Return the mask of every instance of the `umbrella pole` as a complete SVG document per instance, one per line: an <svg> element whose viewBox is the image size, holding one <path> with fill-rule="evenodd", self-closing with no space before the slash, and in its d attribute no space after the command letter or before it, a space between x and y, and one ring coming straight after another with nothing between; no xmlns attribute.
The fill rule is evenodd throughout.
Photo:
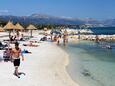
<svg viewBox="0 0 115 86"><path fill-rule="evenodd" d="M11 35L11 31L9 31L9 39Z"/></svg>
<svg viewBox="0 0 115 86"><path fill-rule="evenodd" d="M31 31L31 38L32 36L32 29Z"/></svg>

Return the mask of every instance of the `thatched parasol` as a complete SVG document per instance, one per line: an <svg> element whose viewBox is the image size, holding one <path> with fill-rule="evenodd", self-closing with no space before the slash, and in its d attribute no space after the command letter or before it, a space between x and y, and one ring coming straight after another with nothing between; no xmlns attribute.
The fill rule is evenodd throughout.
<svg viewBox="0 0 115 86"><path fill-rule="evenodd" d="M34 25L30 24L26 29L31 31L31 38L32 36L32 31L37 29Z"/></svg>
<svg viewBox="0 0 115 86"><path fill-rule="evenodd" d="M9 32L9 36L10 38L11 30L15 29L15 25L11 22L10 21L4 26L4 30L8 30Z"/></svg>
<svg viewBox="0 0 115 86"><path fill-rule="evenodd" d="M15 25L11 22L9 21L4 27L5 30L11 30L15 29Z"/></svg>
<svg viewBox="0 0 115 86"><path fill-rule="evenodd" d="M4 31L3 27L0 27L0 32L4 32Z"/></svg>
<svg viewBox="0 0 115 86"><path fill-rule="evenodd" d="M17 36L19 36L19 31L20 31L24 30L23 26L18 23L15 25L15 29L17 32Z"/></svg>
<svg viewBox="0 0 115 86"><path fill-rule="evenodd" d="M15 26L15 30L24 30L23 26L21 26L18 22Z"/></svg>

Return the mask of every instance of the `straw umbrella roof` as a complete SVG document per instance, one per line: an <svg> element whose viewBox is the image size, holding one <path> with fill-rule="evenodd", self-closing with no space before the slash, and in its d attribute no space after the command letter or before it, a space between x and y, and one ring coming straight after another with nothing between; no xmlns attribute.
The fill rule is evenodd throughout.
<svg viewBox="0 0 115 86"><path fill-rule="evenodd" d="M15 26L15 29L18 30L24 30L23 26L21 26L18 22Z"/></svg>
<svg viewBox="0 0 115 86"><path fill-rule="evenodd" d="M15 29L15 25L11 22L9 21L4 27L5 30L10 30Z"/></svg>
<svg viewBox="0 0 115 86"><path fill-rule="evenodd" d="M30 24L26 29L31 30L36 30L37 29L34 25Z"/></svg>
<svg viewBox="0 0 115 86"><path fill-rule="evenodd" d="M37 29L34 25L30 24L26 29L31 31L31 36L29 37L32 37L32 30L36 30Z"/></svg>
<svg viewBox="0 0 115 86"><path fill-rule="evenodd" d="M4 30L1 26L0 28L0 32L3 32Z"/></svg>

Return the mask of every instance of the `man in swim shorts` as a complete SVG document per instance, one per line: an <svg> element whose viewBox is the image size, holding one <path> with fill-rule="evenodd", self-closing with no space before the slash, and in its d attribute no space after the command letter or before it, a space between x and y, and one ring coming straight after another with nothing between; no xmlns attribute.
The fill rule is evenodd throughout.
<svg viewBox="0 0 115 86"><path fill-rule="evenodd" d="M19 47L19 43L17 41L15 44L15 48L12 49L12 55L13 63L15 68L14 75L16 75L19 79L20 77L19 76L18 69L20 65L20 55L22 57L22 61L24 61L24 57L23 56L20 48Z"/></svg>

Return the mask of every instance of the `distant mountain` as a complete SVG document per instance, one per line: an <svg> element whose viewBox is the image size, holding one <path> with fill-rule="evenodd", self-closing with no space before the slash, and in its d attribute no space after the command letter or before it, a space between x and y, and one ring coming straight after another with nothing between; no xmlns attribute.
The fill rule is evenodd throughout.
<svg viewBox="0 0 115 86"><path fill-rule="evenodd" d="M32 14L32 15L28 17L33 20L34 20L33 23L34 21L35 23L35 19L37 23L50 24L84 24L85 22L79 19L70 19L61 17L57 17L44 14Z"/></svg>
<svg viewBox="0 0 115 86"><path fill-rule="evenodd" d="M104 20L103 23L104 26L113 27L115 27L115 19L106 19L108 20Z"/></svg>
<svg viewBox="0 0 115 86"><path fill-rule="evenodd" d="M10 20L14 22L15 24L17 22L27 24L31 23L34 24L69 24L73 25L86 24L90 24L96 26L115 26L115 19L110 19L101 21L91 18L84 19L74 18L64 17L60 17L52 16L44 14L33 14L29 16L18 16L6 15L8 16L2 15L0 17L0 21L6 21L6 22Z"/></svg>

